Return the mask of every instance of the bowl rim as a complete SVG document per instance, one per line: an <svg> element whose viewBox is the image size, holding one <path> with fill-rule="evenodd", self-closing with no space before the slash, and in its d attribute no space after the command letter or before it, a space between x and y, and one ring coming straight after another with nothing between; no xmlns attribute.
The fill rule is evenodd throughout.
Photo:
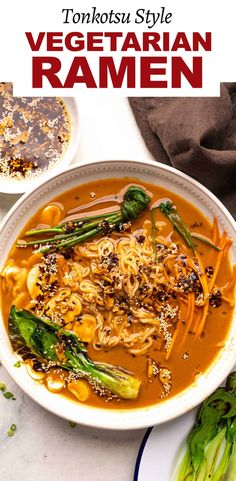
<svg viewBox="0 0 236 481"><path fill-rule="evenodd" d="M86 405L78 406L78 416L74 416L66 412L62 412L58 410L53 402L49 405L40 394L35 395L31 386L27 387L23 381L16 377L16 371L11 363L10 365L4 357L2 360L3 364L11 376L20 387L34 400L49 411L63 418L74 421L82 425L91 426L98 428L118 430L138 429L153 425L160 424L171 420L187 412L201 402L212 392L216 389L232 369L236 361L236 356L231 355L230 362L228 361L226 370L217 378L213 378L210 385L205 386L204 392L201 392L201 383L199 383L199 387L197 399L186 405L186 402L171 412L159 419L157 408L169 401L164 401L160 404L152 405L140 408L125 410L99 408ZM24 204L28 197L33 197L37 190L50 183L58 177L62 177L66 174L85 168L94 169L108 165L111 171L110 175L112 178L112 168L115 163L119 163L125 167L136 164L138 168L156 167L161 170L168 173L174 174L181 178L201 191L219 208L233 228L236 232L236 223L232 216L218 198L201 184L197 181L186 174L170 166L156 162L152 160L145 161L141 160L117 160L102 160L90 162L86 161L79 164L75 164L54 175L31 191L26 193L17 201L6 215L0 225L0 237L3 230L12 216L22 204ZM189 390L192 384L169 400L178 402L178 398ZM215 361L214 359L209 367L220 363L220 359L218 355ZM91 420L90 415L92 411L98 415ZM233 343L236 349L236 336ZM0 322L2 322L2 317L0 311ZM0 348L0 357L2 357L1 352L1 345ZM81 420L79 414L83 414ZM134 416L138 413L142 415ZM107 173L107 178L109 177L109 173ZM149 412L148 416L144 415Z"/></svg>
<svg viewBox="0 0 236 481"><path fill-rule="evenodd" d="M78 97L58 97L62 99L70 115L71 131L72 134L68 146L61 159L51 169L47 170L38 177L31 179L23 179L19 181L9 179L4 177L0 178L0 194L16 195L29 193L36 188L62 172L72 163L78 151L79 144L81 139L82 126L80 108L80 103ZM70 109L74 109L73 118L70 114ZM77 124L76 132L74 129Z"/></svg>

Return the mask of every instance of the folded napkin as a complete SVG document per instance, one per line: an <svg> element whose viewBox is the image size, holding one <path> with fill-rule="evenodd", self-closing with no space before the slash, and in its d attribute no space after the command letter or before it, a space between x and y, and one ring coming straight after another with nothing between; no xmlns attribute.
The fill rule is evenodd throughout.
<svg viewBox="0 0 236 481"><path fill-rule="evenodd" d="M190 175L202 183L218 197L236 218L236 83L221 84L221 97L189 98L133 97L129 101L144 140L148 148L157 161L170 165Z"/></svg>

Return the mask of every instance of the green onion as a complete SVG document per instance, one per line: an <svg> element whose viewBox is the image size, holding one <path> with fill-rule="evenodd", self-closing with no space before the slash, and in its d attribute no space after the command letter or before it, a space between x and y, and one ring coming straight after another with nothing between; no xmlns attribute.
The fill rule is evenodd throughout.
<svg viewBox="0 0 236 481"><path fill-rule="evenodd" d="M9 437L10 437L14 436L16 429L17 429L16 424L12 424L10 428L8 429L7 433Z"/></svg>
<svg viewBox="0 0 236 481"><path fill-rule="evenodd" d="M18 361L14 364L14 367L19 368L21 367L21 363L22 362Z"/></svg>
<svg viewBox="0 0 236 481"><path fill-rule="evenodd" d="M6 384L2 382L0 382L0 389L1 391L5 391L6 389Z"/></svg>
<svg viewBox="0 0 236 481"><path fill-rule="evenodd" d="M72 429L76 427L77 424L75 422L69 421L68 425L69 423L69 425Z"/></svg>
<svg viewBox="0 0 236 481"><path fill-rule="evenodd" d="M14 397L13 393L12 393L8 391L3 394L6 399L10 399Z"/></svg>

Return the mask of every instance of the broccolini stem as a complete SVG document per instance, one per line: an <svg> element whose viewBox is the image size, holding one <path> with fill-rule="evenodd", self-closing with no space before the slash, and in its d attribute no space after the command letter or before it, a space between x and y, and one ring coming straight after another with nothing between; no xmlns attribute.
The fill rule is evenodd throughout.
<svg viewBox="0 0 236 481"><path fill-rule="evenodd" d="M109 232L115 229L118 225L135 219L146 209L150 199L149 195L140 187L131 185L125 193L121 207L118 211L90 216L62 223L55 227L43 229L34 229L26 232L26 237L42 234L49 234L51 233L60 234L53 237L38 239L28 242L20 240L16 243L18 247L24 247L36 245L46 245L46 246L38 249L38 252L43 253L47 253L53 250L58 250L70 248L78 244L94 237L104 232L108 229Z"/></svg>
<svg viewBox="0 0 236 481"><path fill-rule="evenodd" d="M189 247L193 250L194 253L195 249L195 245L192 238L191 234L189 230L185 224L182 218L181 218L172 202L168 200L169 201L163 202L159 205L159 207L162 212L170 221L174 227L179 233L183 238L188 246Z"/></svg>

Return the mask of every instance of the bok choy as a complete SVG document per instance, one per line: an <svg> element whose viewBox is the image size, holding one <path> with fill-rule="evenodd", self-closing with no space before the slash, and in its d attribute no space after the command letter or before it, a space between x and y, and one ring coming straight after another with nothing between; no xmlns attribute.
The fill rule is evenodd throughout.
<svg viewBox="0 0 236 481"><path fill-rule="evenodd" d="M109 364L92 361L87 354L86 344L80 341L76 335L70 331L61 329L61 327L47 318L39 318L29 311L25 310L20 310L12 306L10 314L8 326L9 330L9 336L14 350L23 357L24 360L31 359L35 360L39 366L46 370L51 367L56 366L87 380L95 390L106 393L111 393L123 399L136 399L139 391L140 381L131 373L119 367L116 367Z"/></svg>
<svg viewBox="0 0 236 481"><path fill-rule="evenodd" d="M198 412L195 424L187 439L187 449L174 480L177 481L235 481L236 475L236 372L232 372L228 377L226 387L219 388L210 396L204 401Z"/></svg>

